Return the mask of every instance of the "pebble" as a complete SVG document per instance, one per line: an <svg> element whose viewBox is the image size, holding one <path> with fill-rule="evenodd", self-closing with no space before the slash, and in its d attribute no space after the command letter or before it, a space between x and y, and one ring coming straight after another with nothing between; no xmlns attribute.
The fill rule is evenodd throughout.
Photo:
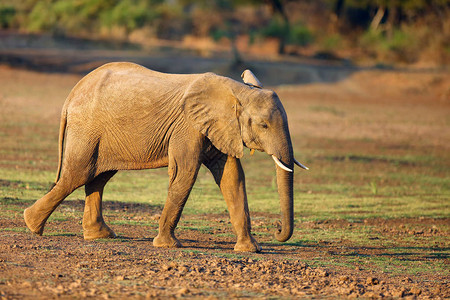
<svg viewBox="0 0 450 300"><path fill-rule="evenodd" d="M368 277L366 280L366 284L369 285L377 285L379 282L380 281L376 278L372 277Z"/></svg>
<svg viewBox="0 0 450 300"><path fill-rule="evenodd" d="M417 287L412 287L414 288L411 288L410 292L417 296L419 296L422 292L422 290Z"/></svg>
<svg viewBox="0 0 450 300"><path fill-rule="evenodd" d="M185 295L189 293L190 292L188 288L185 287L181 288L179 291L178 289L177 295Z"/></svg>

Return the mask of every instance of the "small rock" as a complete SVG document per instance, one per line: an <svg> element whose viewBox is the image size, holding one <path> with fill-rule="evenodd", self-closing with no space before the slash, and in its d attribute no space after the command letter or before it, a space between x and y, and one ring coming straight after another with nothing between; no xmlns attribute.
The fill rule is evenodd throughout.
<svg viewBox="0 0 450 300"><path fill-rule="evenodd" d="M262 284L258 282L257 282L253 284L253 288L258 289L262 287Z"/></svg>
<svg viewBox="0 0 450 300"><path fill-rule="evenodd" d="M188 294L190 292L188 288L184 287L185 288L180 288L182 289L178 290L177 295L179 295L179 296Z"/></svg>
<svg viewBox="0 0 450 300"><path fill-rule="evenodd" d="M96 295L97 294L97 290L93 288L92 287L89 291L88 296L91 296L92 297Z"/></svg>
<svg viewBox="0 0 450 300"><path fill-rule="evenodd" d="M70 283L68 287L69 289L73 289L78 288L81 284L81 280L77 280L77 281Z"/></svg>
<svg viewBox="0 0 450 300"><path fill-rule="evenodd" d="M147 291L146 298L147 299L152 299L158 296L158 292L156 290L152 290L148 292Z"/></svg>
<svg viewBox="0 0 450 300"><path fill-rule="evenodd" d="M163 265L162 268L163 271L168 271L172 270L176 267L176 263L171 262L171 263Z"/></svg>
<svg viewBox="0 0 450 300"><path fill-rule="evenodd" d="M368 277L366 280L366 284L369 285L377 285L379 282L380 281L376 278L372 277Z"/></svg>
<svg viewBox="0 0 450 300"><path fill-rule="evenodd" d="M178 264L175 262L173 261L169 263L170 270L171 269L177 269L178 268Z"/></svg>
<svg viewBox="0 0 450 300"><path fill-rule="evenodd" d="M434 224L433 227L429 229L429 233L433 234L437 234L438 232L438 230L436 226Z"/></svg>
<svg viewBox="0 0 450 300"><path fill-rule="evenodd" d="M185 273L189 272L190 269L187 267L189 266L183 265L179 268L179 270L181 273Z"/></svg>
<svg viewBox="0 0 450 300"><path fill-rule="evenodd" d="M407 289L403 288L402 289L395 291L392 293L394 297L398 297L400 298L405 296L406 290Z"/></svg>
<svg viewBox="0 0 450 300"><path fill-rule="evenodd" d="M404 277L402 280L402 283L411 283L414 281L412 279L408 277Z"/></svg>
<svg viewBox="0 0 450 300"><path fill-rule="evenodd" d="M161 216L160 214L155 214L151 216L150 219L155 220L159 220Z"/></svg>
<svg viewBox="0 0 450 300"><path fill-rule="evenodd" d="M371 292L367 292L362 295L366 298L373 298L371 299L375 298L379 298L375 293Z"/></svg>
<svg viewBox="0 0 450 300"><path fill-rule="evenodd" d="M414 288L411 288L410 292L417 296L419 296L422 292L422 290L417 287L412 287Z"/></svg>

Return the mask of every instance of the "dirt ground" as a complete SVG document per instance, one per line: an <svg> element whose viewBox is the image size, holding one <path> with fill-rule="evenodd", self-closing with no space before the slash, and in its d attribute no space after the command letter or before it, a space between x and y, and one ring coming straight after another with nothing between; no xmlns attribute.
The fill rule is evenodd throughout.
<svg viewBox="0 0 450 300"><path fill-rule="evenodd" d="M1 232L0 275L8 280L0 281L0 296L4 299L37 298L41 299L58 298L157 298L176 297L217 299L224 298L293 298L302 297L313 298L336 297L391 298L426 299L430 298L443 299L450 297L448 278L438 273L423 279L419 276L393 276L366 268L345 266L329 268L310 267L302 261L313 258L325 260L341 255L374 256L390 255L382 245L378 247L357 247L345 240L302 245L269 243L272 237L258 237L263 247L263 253L237 255L233 252L234 238L195 230L178 230L179 237L185 247L181 249L157 249L152 246L152 233L147 226L114 225L116 232L120 232L119 240L84 241L81 234L72 234L80 231L81 226L74 218L66 221L52 221L46 229L54 233L50 236L37 237L27 232ZM403 229L412 224L425 226L432 223L436 229L449 221L444 219L401 219L391 220L371 219L363 223L352 223L342 220L304 223L300 226L315 227L327 230L351 226L357 231L368 222L379 228L379 234L394 241L401 235L421 236L426 235L447 235L439 230L418 230L413 232ZM105 210L119 211L132 220L144 221L158 218L158 211L143 205L128 205L106 202ZM219 228L230 221L226 214L202 215ZM0 227L22 227L23 223L20 212L15 219L0 220ZM65 203L78 211L82 211L83 201L71 201ZM18 208L23 209L27 205L17 204Z"/></svg>
<svg viewBox="0 0 450 300"><path fill-rule="evenodd" d="M352 297L375 298L401 298L444 299L450 297L449 276L435 273L428 276L393 274L357 266L333 264L331 268L310 266L303 261L318 260L330 260L335 257L348 255L389 257L395 255L387 252L384 245L357 246L346 240L311 243L273 243L272 235L258 234L258 241L262 244L263 252L256 254L237 254L233 251L234 239L226 212L195 217L209 220L216 232L198 230L186 228L176 230L185 248L178 249L156 249L152 245L156 227L144 225L151 221L156 226L160 209L149 205L105 202L104 210L118 213L108 216L109 223L124 216L137 224L113 225L120 238L114 240L84 241L82 237L80 219L75 217L51 221L45 229L53 234L37 237L20 228L24 227L22 210L33 202L27 201L6 203L16 212L13 217L0 219L0 228L18 228L20 229L0 231L0 299L103 298L206 298L210 299L241 298L341 298ZM401 236L427 236L446 237L449 233L438 229L443 226L448 226L449 219L418 218L404 219L380 219L374 218L357 223L341 220L298 222L297 226L327 230L352 227L356 231L369 224L378 227L378 234L370 238L375 241L381 236L394 241ZM380 78L375 75L362 74L356 86L346 83L341 88L348 94L328 95L336 101L349 95L357 96L359 88L370 80L374 89L381 85L385 93L404 82L394 73ZM448 110L449 94L447 77L435 83L434 95L439 105ZM408 98L408 94L398 95L396 105L409 105L415 101L426 106L426 95L420 90L411 90L412 94L420 96ZM444 151L449 148L447 132L438 132L430 143L441 143L438 148ZM19 80L31 80L39 83L42 75L36 72L20 71ZM64 209L81 212L84 204L82 200L64 202ZM326 132L315 132L312 123L309 129L311 135L346 134L339 128L332 128ZM76 76L68 77L52 75L53 84L59 83L69 86ZM313 85L303 90L305 96L311 96L326 93L322 88ZM8 67L1 67L1 77L4 81L18 71ZM44 120L59 114L59 106L55 105L55 110L48 113ZM255 225L253 230L261 234L269 229ZM423 260L434 259L432 245L428 256L419 257ZM286 95L295 91L285 86L280 93ZM9 181L3 179L0 183L1 188L11 185ZM252 217L275 217L265 214L252 213ZM388 103L387 99L379 98L376 105ZM424 79L432 82L433 75L427 74ZM423 78L417 77L414 82L423 82ZM415 83L409 86L405 83L404 89L410 89ZM448 265L448 257L441 260ZM294 109L296 104L287 104ZM418 226L417 230L407 229Z"/></svg>

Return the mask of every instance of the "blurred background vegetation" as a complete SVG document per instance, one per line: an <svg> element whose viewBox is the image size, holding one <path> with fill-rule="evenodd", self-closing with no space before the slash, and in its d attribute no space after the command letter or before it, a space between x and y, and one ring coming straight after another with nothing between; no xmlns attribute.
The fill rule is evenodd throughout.
<svg viewBox="0 0 450 300"><path fill-rule="evenodd" d="M0 0L0 26L2 30L30 33L44 33L56 36L126 41L149 46L159 41L177 43L186 47L196 47L208 56L209 50L232 49L238 61L240 51L256 55L289 55L326 58L346 58L356 62L395 63L444 65L449 63L450 49L450 0L241 0L61 0Z"/></svg>

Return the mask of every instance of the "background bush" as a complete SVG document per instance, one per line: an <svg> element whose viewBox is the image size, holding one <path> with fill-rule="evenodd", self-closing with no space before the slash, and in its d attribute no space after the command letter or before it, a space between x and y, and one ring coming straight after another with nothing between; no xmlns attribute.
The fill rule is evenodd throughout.
<svg viewBox="0 0 450 300"><path fill-rule="evenodd" d="M311 47L319 51L333 52L338 55L342 53L363 53L369 58L377 61L413 63L422 59L433 60L438 63L448 63L450 52L450 0L405 0L399 1L377 0L319 0L315 1L301 0L114 0L0 0L0 27L4 29L17 29L32 33L48 32L52 34L78 36L92 38L118 38L117 32L121 33L120 37L127 40L134 31L144 28L146 34L153 38L182 40L184 36L210 37L217 41L224 37L233 41L240 35L250 35L250 43L257 39L262 40L275 38L280 41L279 53L284 54L286 45L300 47Z"/></svg>

